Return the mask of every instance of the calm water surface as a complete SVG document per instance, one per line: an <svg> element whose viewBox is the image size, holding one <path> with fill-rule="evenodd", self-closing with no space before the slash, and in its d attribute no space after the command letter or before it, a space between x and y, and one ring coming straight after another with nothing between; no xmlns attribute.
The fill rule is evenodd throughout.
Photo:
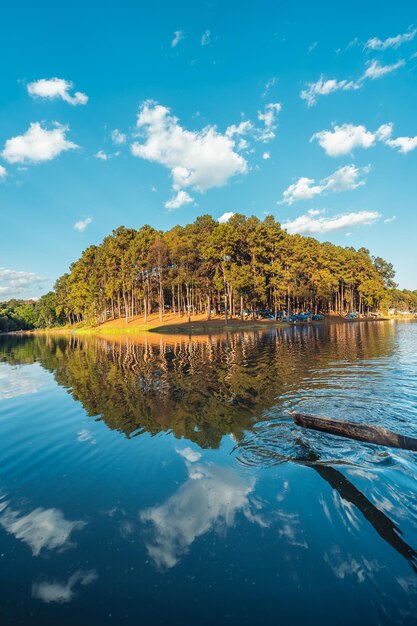
<svg viewBox="0 0 417 626"><path fill-rule="evenodd" d="M81 339L76 337L0 337L0 624L72 625L141 624L146 625L283 624L417 624L417 454L347 440L294 427L289 414L292 409L380 425L417 437L417 323L378 323L343 324L231 334L226 337Z"/></svg>

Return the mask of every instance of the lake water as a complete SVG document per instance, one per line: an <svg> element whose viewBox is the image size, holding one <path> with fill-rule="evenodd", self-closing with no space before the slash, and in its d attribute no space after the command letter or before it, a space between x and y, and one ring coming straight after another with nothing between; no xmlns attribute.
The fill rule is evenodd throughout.
<svg viewBox="0 0 417 626"><path fill-rule="evenodd" d="M0 338L0 624L78 625L114 625L317 624L417 624L417 453L357 442L299 428L289 418L292 410L375 424L417 437L417 323L380 322L325 325L203 337L88 338L53 336Z"/></svg>

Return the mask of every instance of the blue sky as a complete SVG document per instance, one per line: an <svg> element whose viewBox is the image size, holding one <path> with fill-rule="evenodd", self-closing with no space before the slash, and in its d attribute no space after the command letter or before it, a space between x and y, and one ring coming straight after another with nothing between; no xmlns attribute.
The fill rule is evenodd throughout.
<svg viewBox="0 0 417 626"><path fill-rule="evenodd" d="M77 2L57 5L52 2L16 2L3 6L0 33L1 75L0 90L0 209L1 215L0 298L39 296L48 289L90 243L97 244L117 226L141 227L145 222L162 229L189 222L205 212L217 219L234 211L263 218L270 212L292 232L307 234L345 246L366 247L394 264L400 286L416 290L417 174L417 13L410 2L380 3L349 2L349 10L332 2L195 2Z"/></svg>

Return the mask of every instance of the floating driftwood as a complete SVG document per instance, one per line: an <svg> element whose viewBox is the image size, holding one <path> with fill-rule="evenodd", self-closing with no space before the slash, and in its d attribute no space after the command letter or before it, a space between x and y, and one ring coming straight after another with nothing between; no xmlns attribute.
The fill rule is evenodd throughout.
<svg viewBox="0 0 417 626"><path fill-rule="evenodd" d="M371 425L355 423L337 420L331 418L308 415L295 412L291 414L294 423L302 427L316 430L340 436L379 445L417 451L417 439L396 433L382 427Z"/></svg>

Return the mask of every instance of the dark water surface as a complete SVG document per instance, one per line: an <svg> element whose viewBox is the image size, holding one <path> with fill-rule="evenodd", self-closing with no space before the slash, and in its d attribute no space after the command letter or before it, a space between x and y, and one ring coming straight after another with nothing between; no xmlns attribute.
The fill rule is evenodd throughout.
<svg viewBox="0 0 417 626"><path fill-rule="evenodd" d="M85 339L77 337L0 337L0 624L114 625L319 624L417 624L417 453L385 448L300 429L293 425L288 413L295 410L380 425L417 438L417 323L379 323L342 324L230 334L226 337Z"/></svg>

